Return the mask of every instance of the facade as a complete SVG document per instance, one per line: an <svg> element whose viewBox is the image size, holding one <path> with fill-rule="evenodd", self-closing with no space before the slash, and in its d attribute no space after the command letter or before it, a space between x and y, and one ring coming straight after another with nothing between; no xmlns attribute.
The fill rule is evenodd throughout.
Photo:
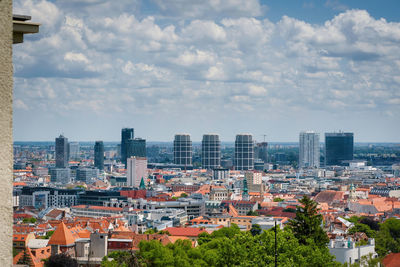
<svg viewBox="0 0 400 267"><path fill-rule="evenodd" d="M245 173L245 177L247 184L248 192L263 192L262 173L262 172L253 171L249 171Z"/></svg>
<svg viewBox="0 0 400 267"><path fill-rule="evenodd" d="M82 190L74 189L61 189L46 187L23 187L21 193L19 197L19 207L31 206L40 209L55 208L70 207L77 204L79 194Z"/></svg>
<svg viewBox="0 0 400 267"><path fill-rule="evenodd" d="M127 143L127 158L134 157L140 157L145 158L146 156L146 140L141 138L136 138L132 139L129 139Z"/></svg>
<svg viewBox="0 0 400 267"><path fill-rule="evenodd" d="M79 160L80 158L80 144L77 142L73 142L69 143L69 159L72 160Z"/></svg>
<svg viewBox="0 0 400 267"><path fill-rule="evenodd" d="M174 152L173 150L174 156L174 164L185 166L191 166L192 164L192 142L189 134L176 134L174 139L173 146Z"/></svg>
<svg viewBox="0 0 400 267"><path fill-rule="evenodd" d="M338 132L340 133L325 133L325 166L334 165L343 165L343 161L353 160L354 146L354 134L352 133Z"/></svg>
<svg viewBox="0 0 400 267"><path fill-rule="evenodd" d="M94 151L94 166L99 170L103 170L104 168L104 146L103 141L97 141L95 142Z"/></svg>
<svg viewBox="0 0 400 267"><path fill-rule="evenodd" d="M268 161L268 143L266 142L257 143L257 144L255 148L255 158L259 159L260 160L264 162L262 163L267 163Z"/></svg>
<svg viewBox="0 0 400 267"><path fill-rule="evenodd" d="M135 157L131 157L127 159L127 185L130 187L139 187L142 179L147 181L147 159L145 158Z"/></svg>
<svg viewBox="0 0 400 267"><path fill-rule="evenodd" d="M104 190L97 190L95 191L87 191L80 193L77 202L78 200L78 205L86 205L101 206L105 206L105 202L106 204L112 200L121 201L126 201L127 197L123 196L121 196L120 192L116 191Z"/></svg>
<svg viewBox="0 0 400 267"><path fill-rule="evenodd" d="M50 168L49 170L50 176L50 180L52 183L67 184L71 182L71 172L70 168Z"/></svg>
<svg viewBox="0 0 400 267"><path fill-rule="evenodd" d="M55 149L56 165L55 163L56 168L66 168L68 167L69 159L69 150L68 139L66 138L62 135L61 135L55 139Z"/></svg>
<svg viewBox="0 0 400 267"><path fill-rule="evenodd" d="M221 186L222 187L213 187L210 192L210 200L213 201L217 201L228 200L228 191L225 187Z"/></svg>
<svg viewBox="0 0 400 267"><path fill-rule="evenodd" d="M202 145L202 167L205 169L214 169L220 167L221 161L221 145L220 141L219 136L218 134L205 134L204 136L203 134Z"/></svg>
<svg viewBox="0 0 400 267"><path fill-rule="evenodd" d="M229 169L223 168L215 168L217 169L213 169L213 179L216 180L225 180L229 178Z"/></svg>
<svg viewBox="0 0 400 267"><path fill-rule="evenodd" d="M328 247L331 254L335 256L337 261L343 264L347 263L348 264L360 263L363 256L367 256L371 254L372 258L376 258L377 254L375 251L375 239L369 239L367 245L360 246L356 246L356 242L349 237L346 240L342 237L338 237L334 240L331 239Z"/></svg>
<svg viewBox="0 0 400 267"><path fill-rule="evenodd" d="M82 205L76 205L78 206L73 206L71 207L71 211L74 216L90 217L94 218L107 217L111 217L121 215L123 214L123 208L115 207L94 206Z"/></svg>
<svg viewBox="0 0 400 267"><path fill-rule="evenodd" d="M235 145L235 149L234 166L236 170L252 170L254 167L254 148L253 139L251 134L239 134L237 135L236 136Z"/></svg>
<svg viewBox="0 0 400 267"><path fill-rule="evenodd" d="M92 183L98 178L99 174L99 170L96 168L79 168L77 169L76 170L76 181L79 181L83 182L87 184Z"/></svg>
<svg viewBox="0 0 400 267"><path fill-rule="evenodd" d="M121 131L121 152L120 150L121 156L121 162L126 165L127 163L127 154L128 144L129 140L134 138L134 129L132 128L123 128Z"/></svg>
<svg viewBox="0 0 400 267"><path fill-rule="evenodd" d="M319 168L320 164L320 152L319 137L319 133L316 133L312 131L309 131L305 132L301 132L299 136L299 167L302 168Z"/></svg>

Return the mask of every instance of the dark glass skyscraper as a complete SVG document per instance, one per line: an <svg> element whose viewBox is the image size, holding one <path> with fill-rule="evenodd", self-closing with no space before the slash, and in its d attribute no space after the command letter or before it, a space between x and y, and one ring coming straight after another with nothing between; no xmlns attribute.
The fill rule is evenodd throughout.
<svg viewBox="0 0 400 267"><path fill-rule="evenodd" d="M146 140L141 138L136 138L128 140L127 151L127 158L133 157L132 156L145 158L146 156Z"/></svg>
<svg viewBox="0 0 400 267"><path fill-rule="evenodd" d="M126 167L127 160L127 156L128 140L135 138L134 137L134 129L132 128L123 128L121 131L121 161Z"/></svg>
<svg viewBox="0 0 400 267"><path fill-rule="evenodd" d="M343 161L349 160L353 160L354 144L354 133L349 133L340 132L338 133L325 133L325 162L326 166L333 165L343 165Z"/></svg>
<svg viewBox="0 0 400 267"><path fill-rule="evenodd" d="M56 164L56 168L67 168L69 165L69 155L68 151L69 151L68 139L66 138L62 135L58 136L60 137L55 138L55 142Z"/></svg>
<svg viewBox="0 0 400 267"><path fill-rule="evenodd" d="M97 141L95 142L94 151L94 164L97 169L102 170L104 169L104 146L103 141Z"/></svg>
<svg viewBox="0 0 400 267"><path fill-rule="evenodd" d="M252 136L251 134L238 134L237 136L236 134L235 147L235 152L234 165L236 170L252 170L254 167L254 146Z"/></svg>
<svg viewBox="0 0 400 267"><path fill-rule="evenodd" d="M214 169L220 167L221 161L221 146L219 136L218 134L205 134L204 136L203 134L202 145L202 167L205 169Z"/></svg>
<svg viewBox="0 0 400 267"><path fill-rule="evenodd" d="M268 161L268 142L262 142L257 144L255 148L255 157L261 160L265 163L269 162Z"/></svg>
<svg viewBox="0 0 400 267"><path fill-rule="evenodd" d="M188 134L176 134L174 140L174 145L173 143L174 151L174 163L180 165L187 166L191 166L192 164L192 142L190 139L190 135Z"/></svg>

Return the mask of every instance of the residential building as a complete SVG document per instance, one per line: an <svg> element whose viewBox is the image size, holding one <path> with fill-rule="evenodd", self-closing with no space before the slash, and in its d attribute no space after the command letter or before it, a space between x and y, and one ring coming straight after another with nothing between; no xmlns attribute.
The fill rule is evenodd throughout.
<svg viewBox="0 0 400 267"><path fill-rule="evenodd" d="M207 169L214 169L220 167L221 161L221 146L219 136L218 134L205 134L204 136L203 134L202 145L202 168Z"/></svg>
<svg viewBox="0 0 400 267"><path fill-rule="evenodd" d="M249 192L256 192L260 193L264 191L262 180L262 172L258 171L247 171L245 174L245 178L247 182L248 193Z"/></svg>
<svg viewBox="0 0 400 267"><path fill-rule="evenodd" d="M301 132L299 136L299 168L319 168L320 164L320 153L319 134L312 131L308 131L304 132Z"/></svg>
<svg viewBox="0 0 400 267"><path fill-rule="evenodd" d="M343 264L347 263L348 264L360 263L361 257L370 255L374 258L378 257L375 251L375 240L370 238L366 245L357 246L355 241L349 236L346 240L343 236L339 236L335 239L330 241L328 247L331 254L335 256L337 261Z"/></svg>
<svg viewBox="0 0 400 267"><path fill-rule="evenodd" d="M142 179L145 181L147 180L147 159L145 158L135 157L131 157L127 159L127 185L130 187L139 187Z"/></svg>
<svg viewBox="0 0 400 267"><path fill-rule="evenodd" d="M102 171L104 168L104 146L103 141L97 141L95 142L94 151L94 165L98 170Z"/></svg>
<svg viewBox="0 0 400 267"><path fill-rule="evenodd" d="M121 161L126 167L128 155L127 157L128 144L129 140L134 138L134 129L132 128L123 128L121 131L121 152L120 150L121 157Z"/></svg>
<svg viewBox="0 0 400 267"><path fill-rule="evenodd" d="M229 178L229 169L220 167L221 168L217 168L213 169L213 179L216 180L225 180Z"/></svg>
<svg viewBox="0 0 400 267"><path fill-rule="evenodd" d="M175 164L183 166L191 166L192 164L192 142L189 134L176 134L174 138L173 146L174 160L174 164Z"/></svg>
<svg viewBox="0 0 400 267"><path fill-rule="evenodd" d="M253 138L251 134L238 134L237 136L236 134L235 147L234 166L236 170L252 170L254 167L254 149Z"/></svg>
<svg viewBox="0 0 400 267"><path fill-rule="evenodd" d="M108 217L112 217L120 215L124 214L123 213L123 208L115 207L94 206L84 205L77 205L71 207L71 211L74 216L89 217L95 218Z"/></svg>
<svg viewBox="0 0 400 267"><path fill-rule="evenodd" d="M56 165L55 163L56 168L66 168L68 167L69 159L69 152L68 139L62 135L61 135L55 139L55 149Z"/></svg>
<svg viewBox="0 0 400 267"><path fill-rule="evenodd" d="M325 166L334 165L343 165L345 161L353 160L354 146L354 134L347 132L340 132L336 133L325 133Z"/></svg>

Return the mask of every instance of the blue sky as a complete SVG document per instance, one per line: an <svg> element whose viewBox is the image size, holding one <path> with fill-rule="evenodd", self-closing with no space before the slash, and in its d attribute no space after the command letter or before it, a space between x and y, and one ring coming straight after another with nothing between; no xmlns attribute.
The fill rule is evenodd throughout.
<svg viewBox="0 0 400 267"><path fill-rule="evenodd" d="M26 37L24 44L14 46L14 140L50 140L62 133L71 140L91 141L96 140L115 141L120 139L120 128L134 126L136 135L151 141L172 141L174 133L185 132L192 134L192 140L200 140L203 133L218 132L224 141L232 141L236 133L249 132L259 141L265 133L269 141L296 141L301 130L314 130L321 133L338 130L355 132L355 142L400 142L400 26L398 1L327 1L189 0L125 0L115 1L95 0L77 1L16 0L13 13L30 14L33 21L42 23L39 34Z"/></svg>

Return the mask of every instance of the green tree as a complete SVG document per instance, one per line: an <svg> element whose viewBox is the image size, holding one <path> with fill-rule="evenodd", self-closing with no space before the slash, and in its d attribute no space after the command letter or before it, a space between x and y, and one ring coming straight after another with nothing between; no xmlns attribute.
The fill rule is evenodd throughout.
<svg viewBox="0 0 400 267"><path fill-rule="evenodd" d="M400 220L393 218L389 218L385 222L381 224L380 229L376 236L376 250L378 254L382 257L391 252L396 253L400 252Z"/></svg>
<svg viewBox="0 0 400 267"><path fill-rule="evenodd" d="M262 233L262 229L259 224L253 224L251 230L250 228L250 232L253 236L258 235Z"/></svg>
<svg viewBox="0 0 400 267"><path fill-rule="evenodd" d="M250 210L246 215L249 216L258 216L259 215L258 212Z"/></svg>
<svg viewBox="0 0 400 267"><path fill-rule="evenodd" d="M317 213L317 203L306 196L304 196L299 202L303 205L299 205L296 210L296 214L295 218L289 221L288 226L293 232L295 236L301 244L309 244L310 241L319 246L325 246L329 241L329 239L322 227L322 215Z"/></svg>
<svg viewBox="0 0 400 267"><path fill-rule="evenodd" d="M37 219L33 217L28 217L30 218L25 218L23 219L23 223L36 223Z"/></svg>
<svg viewBox="0 0 400 267"><path fill-rule="evenodd" d="M103 257L101 264L102 267L127 267L140 266L140 264L137 257L136 256L133 252L121 251L112 251L114 252L110 252L107 256Z"/></svg>
<svg viewBox="0 0 400 267"><path fill-rule="evenodd" d="M355 225L351 228L350 228L348 232L349 234L353 234L357 232L362 232L366 234L369 238L372 238L376 236L376 232L372 230L371 229L368 225L360 223L355 223Z"/></svg>
<svg viewBox="0 0 400 267"><path fill-rule="evenodd" d="M276 202L283 202L284 200L284 199L277 197L278 198L274 198L273 201Z"/></svg>
<svg viewBox="0 0 400 267"><path fill-rule="evenodd" d="M78 267L78 265L77 261L67 254L62 253L60 254L56 254L49 257L47 261L45 261L45 267Z"/></svg>

